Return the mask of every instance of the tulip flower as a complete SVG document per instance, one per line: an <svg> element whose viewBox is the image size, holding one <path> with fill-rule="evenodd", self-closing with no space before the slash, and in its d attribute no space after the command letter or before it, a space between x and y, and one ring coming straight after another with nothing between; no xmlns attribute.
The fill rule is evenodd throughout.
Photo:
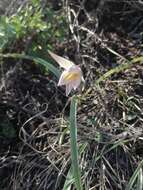
<svg viewBox="0 0 143 190"><path fill-rule="evenodd" d="M66 85L64 86L66 86L66 96L68 96L72 90L72 89L76 90L79 86L82 80L83 81L84 81L81 69L78 65L76 65L72 62L62 57L57 55L54 53L50 51L49 52L49 53L54 60L63 68L64 68L64 70L60 77L58 84L58 86Z"/></svg>

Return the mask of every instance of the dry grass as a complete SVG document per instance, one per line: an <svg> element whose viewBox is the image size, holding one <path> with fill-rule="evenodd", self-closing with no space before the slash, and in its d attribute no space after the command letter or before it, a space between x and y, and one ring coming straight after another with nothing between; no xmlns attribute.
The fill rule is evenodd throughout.
<svg viewBox="0 0 143 190"><path fill-rule="evenodd" d="M80 149L80 166L82 170L82 181L83 185L86 190L124 190L140 162L143 158L143 94L142 90L143 86L143 71L142 66L137 63L134 66L119 73L112 74L106 81L102 81L98 87L95 81L106 72L133 59L143 54L141 41L142 37L143 18L142 14L143 10L141 1L133 2L119 1L121 2L111 1L82 1L66 0L63 4L68 19L69 31L69 38L62 44L55 45L56 52L64 52L72 60L81 65L86 83L81 95L77 118L78 122L78 141ZM65 97L63 89L57 88L55 79L50 76L47 77L40 68L32 64L28 67L23 60L23 65L17 66L13 61L8 59L3 69L3 74L0 80L4 82L4 89L1 82L0 103L1 110L0 118L7 117L16 128L18 134L16 138L12 139L0 138L1 145L0 168L0 177L3 182L0 186L0 188L6 190L10 189L49 190L61 190L66 180L70 180L68 174L71 166L70 153L70 147L68 123L69 109L69 99ZM135 186L130 189L137 190L137 181L135 181ZM9 67L9 60L13 63L14 67ZM142 170L138 177L142 176ZM75 189L72 185L70 189Z"/></svg>

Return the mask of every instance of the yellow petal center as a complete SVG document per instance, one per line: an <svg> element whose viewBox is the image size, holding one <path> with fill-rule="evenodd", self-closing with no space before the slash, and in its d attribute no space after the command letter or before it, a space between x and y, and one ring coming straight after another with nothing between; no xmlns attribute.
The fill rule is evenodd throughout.
<svg viewBox="0 0 143 190"><path fill-rule="evenodd" d="M65 74L64 79L65 80L69 82L70 81L74 81L78 79L79 77L79 73L76 72L73 72Z"/></svg>

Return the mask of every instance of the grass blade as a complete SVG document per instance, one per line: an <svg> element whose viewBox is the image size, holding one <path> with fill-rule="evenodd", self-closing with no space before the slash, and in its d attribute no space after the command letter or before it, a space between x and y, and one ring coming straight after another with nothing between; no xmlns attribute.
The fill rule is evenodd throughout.
<svg viewBox="0 0 143 190"><path fill-rule="evenodd" d="M122 72L123 71L131 67L135 64L140 63L138 64L143 64L143 56L135 58L133 60L129 61L126 63L122 65L116 67L108 71L99 78L96 82L97 85L101 82L105 80L111 76L112 75L116 73Z"/></svg>
<svg viewBox="0 0 143 190"><path fill-rule="evenodd" d="M143 166L143 159L138 166L130 179L128 184L125 190L132 190L133 188L134 183L138 176L140 172L140 170Z"/></svg>
<svg viewBox="0 0 143 190"><path fill-rule="evenodd" d="M67 178L64 184L64 186L62 190L70 190L72 185L74 182L72 170L71 166L68 172L67 177Z"/></svg>
<svg viewBox="0 0 143 190"><path fill-rule="evenodd" d="M26 59L34 61L34 62L44 66L46 70L48 70L52 72L55 76L59 78L60 76L60 71L53 65L48 62L49 61L44 60L41 58L36 57L22 54L11 53L13 54L0 54L0 57L5 58L9 58L22 59Z"/></svg>
<svg viewBox="0 0 143 190"><path fill-rule="evenodd" d="M78 155L77 138L77 129L76 120L77 104L77 100L76 96L74 96L71 98L70 113L70 133L71 149L71 155L72 163L73 173L75 181L75 185L77 189L78 190L82 190L81 179L80 170L78 160Z"/></svg>
<svg viewBox="0 0 143 190"><path fill-rule="evenodd" d="M70 190L72 187L73 183L75 183L75 181L73 177L72 167L70 167L68 171L67 176L65 181L64 186L62 190ZM84 152L86 147L87 147L87 143L83 143L85 144L80 145L79 149L79 153L80 155Z"/></svg>
<svg viewBox="0 0 143 190"><path fill-rule="evenodd" d="M59 78L60 77L60 73L58 69L54 66L48 62L40 58L34 58L33 61L44 66L46 67L44 68L46 68L50 71L57 77Z"/></svg>
<svg viewBox="0 0 143 190"><path fill-rule="evenodd" d="M143 171L141 167L138 174L138 179L137 190L143 190Z"/></svg>

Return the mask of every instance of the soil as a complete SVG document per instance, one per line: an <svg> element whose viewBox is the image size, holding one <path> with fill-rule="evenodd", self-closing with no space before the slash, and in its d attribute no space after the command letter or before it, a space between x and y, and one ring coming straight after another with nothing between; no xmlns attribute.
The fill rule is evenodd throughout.
<svg viewBox="0 0 143 190"><path fill-rule="evenodd" d="M85 80L85 84L83 92L84 97L79 104L77 120L78 124L78 140L79 144L87 143L88 147L81 157L85 165L82 169L88 171L85 180L87 187L93 187L96 181L100 180L100 166L104 160L108 172L105 174L110 182L105 182L106 189L124 190L127 183L143 156L143 148L142 144L143 132L142 122L143 118L143 66L138 64L125 71L114 74L105 81L101 81L100 90L95 84L97 79L106 72L125 63L125 60L131 60L136 57L143 55L143 35L142 31L143 27L143 10L139 5L135 7L127 2L105 1L84 1L84 4L73 1L68 1L70 9L77 15L77 23L73 15L70 25L73 29L73 33L69 30L69 37L61 44L55 44L55 51L61 55L63 51L69 58L75 62L80 62L83 72ZM66 129L69 112L69 107L70 97L66 98L64 88L57 87L57 79L50 74L45 72L43 68L30 61L9 58L3 60L3 64L1 64L0 85L0 182L1 180L0 189L5 190L17 189L42 190L62 190L70 165L70 147L69 134ZM90 169L90 163L96 153L101 153L106 147L108 151L118 140L123 141L127 141L127 144L122 145L108 152L103 159L99 159ZM115 180L108 174L116 172L119 176ZM63 138L62 145L59 142L60 137ZM56 5L56 10L61 7ZM116 170L113 172L112 167ZM65 134L61 137L61 133Z"/></svg>

